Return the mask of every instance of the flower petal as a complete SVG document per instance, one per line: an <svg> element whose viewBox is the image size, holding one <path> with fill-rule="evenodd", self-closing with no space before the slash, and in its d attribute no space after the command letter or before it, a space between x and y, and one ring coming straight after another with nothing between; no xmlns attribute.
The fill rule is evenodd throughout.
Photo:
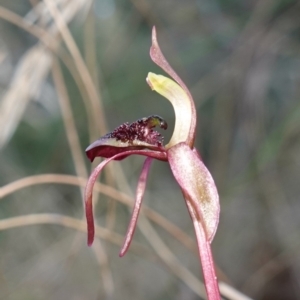
<svg viewBox="0 0 300 300"><path fill-rule="evenodd" d="M219 220L219 214L220 210L218 193L213 178L201 160L196 150L192 150L186 143L180 143L167 150L168 159L171 169L175 178L179 184L187 201L190 202L196 212L197 216L202 223L206 233L206 237L209 242L211 242L216 231Z"/></svg>
<svg viewBox="0 0 300 300"><path fill-rule="evenodd" d="M164 56L160 48L157 40L157 36L155 27L153 27L152 32L152 45L150 49L150 56L154 63L155 63L160 67L177 82L186 93L190 101L191 117L190 119L183 120L186 122L190 122L189 125L190 130L189 131L189 135L187 141L186 141L188 145L192 148L194 143L196 126L196 111L193 99L188 89L184 83L170 65Z"/></svg>
<svg viewBox="0 0 300 300"><path fill-rule="evenodd" d="M88 180L85 191L85 209L87 224L87 231L88 235L87 242L88 246L91 246L94 240L94 236L95 230L94 226L93 205L92 200L93 188L97 178L100 173L106 164L107 164L114 158L110 158L101 162L93 171Z"/></svg>
<svg viewBox="0 0 300 300"><path fill-rule="evenodd" d="M128 249L132 240L133 236L136 226L144 194L146 185L146 183L152 159L152 158L147 157L145 161L142 170L138 183L137 189L136 192L136 196L135 203L130 222L128 228L126 236L122 247L119 254L120 257L124 256Z"/></svg>
<svg viewBox="0 0 300 300"><path fill-rule="evenodd" d="M190 131L190 120L192 120L191 110L191 102L187 94L177 83L170 79L162 75L159 75L149 72L146 80L152 90L154 90L169 100L173 106L175 113L175 124L174 131L169 143L165 147L167 149L181 142L185 142L188 140Z"/></svg>
<svg viewBox="0 0 300 300"><path fill-rule="evenodd" d="M94 231L95 231L94 227L93 206L92 202L93 188L97 178L100 173L107 163L108 164L111 160L114 160L124 156L128 156L134 154L146 156L155 158L161 160L166 160L166 153L163 153L146 150L131 150L125 151L117 154L101 162L93 171L88 180L85 191L85 208L87 224L88 239L87 240L88 246L91 246L94 240Z"/></svg>

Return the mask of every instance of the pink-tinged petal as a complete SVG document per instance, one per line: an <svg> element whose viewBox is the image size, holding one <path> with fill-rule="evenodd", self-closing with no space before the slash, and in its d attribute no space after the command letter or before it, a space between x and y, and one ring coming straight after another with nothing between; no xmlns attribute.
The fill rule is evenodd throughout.
<svg viewBox="0 0 300 300"><path fill-rule="evenodd" d="M115 160L123 156L128 156L134 154L141 155L154 158L165 161L167 160L166 153L162 153L148 150L132 150L119 153L103 161L94 169L88 180L85 191L85 209L87 222L87 226L88 238L87 240L88 246L91 246L94 240L94 234L95 230L94 227L93 206L92 202L93 188L97 178L102 170L111 160Z"/></svg>
<svg viewBox="0 0 300 300"><path fill-rule="evenodd" d="M181 142L185 142L189 139L190 129L190 124L193 117L192 114L191 102L187 93L182 87L172 80L162 75L158 75L150 72L147 77L146 80L152 90L154 90L163 96L170 101L173 106L175 113L175 125L174 129L173 134L169 142L165 147L167 149Z"/></svg>
<svg viewBox="0 0 300 300"><path fill-rule="evenodd" d="M201 222L198 219L192 204L188 200L186 203L191 217L193 222L195 232L197 240L198 250L203 272L204 281L208 297L208 300L221 300L217 278L214 266L213 258L209 241L207 241L205 232Z"/></svg>
<svg viewBox="0 0 300 300"><path fill-rule="evenodd" d="M147 157L145 161L142 170L138 183L136 194L135 203L131 218L123 245L120 251L119 256L122 257L125 255L129 247L132 240L133 236L136 226L144 194L145 193L146 183L152 159L152 158Z"/></svg>
<svg viewBox="0 0 300 300"><path fill-rule="evenodd" d="M94 240L95 229L94 226L93 205L92 201L93 189L95 183L98 176L106 164L107 164L114 158L110 158L101 162L93 171L88 180L85 190L85 209L87 224L87 232L88 236L87 241L88 246L91 246Z"/></svg>
<svg viewBox="0 0 300 300"><path fill-rule="evenodd" d="M219 198L215 183L210 173L200 159L196 151L191 149L186 143L180 143L167 150L168 159L171 169L175 178L179 184L187 201L189 201L195 210L199 221L201 221L205 230L207 241L211 242L215 234L218 225L220 209L219 202Z"/></svg>
<svg viewBox="0 0 300 300"><path fill-rule="evenodd" d="M152 32L152 45L150 49L150 56L154 63L155 63L160 67L177 82L186 93L188 95L190 102L191 111L191 115L192 117L188 120L184 120L187 122L191 122L189 123L190 127L189 134L187 141L185 142L192 148L194 143L196 126L196 111L193 99L188 89L184 83L170 65L164 56L160 48L157 40L157 36L155 27L153 27Z"/></svg>

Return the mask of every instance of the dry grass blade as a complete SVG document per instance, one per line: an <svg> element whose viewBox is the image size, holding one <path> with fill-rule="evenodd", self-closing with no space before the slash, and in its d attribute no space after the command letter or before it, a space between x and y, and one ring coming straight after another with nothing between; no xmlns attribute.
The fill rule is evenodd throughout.
<svg viewBox="0 0 300 300"><path fill-rule="evenodd" d="M5 129L0 132L0 148L4 146L14 132L22 116L25 109L34 93L39 89L50 68L51 62L51 54L41 45L37 45L30 50L25 54L20 62L13 80L9 89L1 102L0 111L0 126ZM47 31L39 27L34 25L12 12L0 6L0 17L24 29L37 37L48 47L55 52L60 41L54 38L57 33L57 28L56 23L52 24L50 23ZM64 24L68 23L74 16L87 3L84 1L74 1L62 6L62 11L60 17ZM50 19L49 11L45 9L44 3L44 10L41 6L38 10L34 9L30 12L34 14L39 11L43 12L41 18L45 18L44 14L48 11L48 19ZM92 87L93 91L93 84L88 80L87 90ZM57 2L61 5L62 0ZM39 60L39 64L35 63ZM85 65L81 68L85 69Z"/></svg>
<svg viewBox="0 0 300 300"><path fill-rule="evenodd" d="M0 149L4 146L10 138L18 125L29 102L33 97L39 93L39 90L46 76L51 64L51 55L43 46L39 46L28 51L23 57L18 66L10 87L3 97L3 98L0 104L0 128L2 128L0 135ZM38 60L39 64L35 64Z"/></svg>
<svg viewBox="0 0 300 300"><path fill-rule="evenodd" d="M60 105L62 113L67 136L75 168L77 175L83 177L87 177L87 171L84 163L84 159L82 153L73 115L70 102L64 80L58 61L54 58L53 63L52 70L54 81L58 95ZM111 296L113 293L114 284L112 275L107 254L100 241L101 240L97 240L93 249L100 267L101 272L103 281L103 286L107 296ZM72 252L76 252L78 250L82 240L81 238L76 238L73 243ZM82 200L83 202L84 192L81 188ZM85 219L84 215L82 219Z"/></svg>
<svg viewBox="0 0 300 300"><path fill-rule="evenodd" d="M223 282L219 282L219 287L222 295L229 299L234 300L253 300L253 299L247 296L239 291L235 289L229 285Z"/></svg>
<svg viewBox="0 0 300 300"><path fill-rule="evenodd" d="M14 228L28 226L32 225L49 224L54 224L73 229L81 232L86 233L86 225L85 221L74 218L68 216L57 214L46 213L44 214L34 214L26 215L4 219L0 220L0 230L6 230ZM96 236L120 247L123 241L123 237L120 235L100 226L96 226L96 230L95 232ZM144 246L134 243L132 249L137 253L149 257L150 253Z"/></svg>
<svg viewBox="0 0 300 300"><path fill-rule="evenodd" d="M58 37L54 38L57 32L55 30L55 23L48 31L35 25L29 23L21 17L13 12L6 9L0 6L0 18L1 18L23 29L27 32L39 39L46 47L59 57L68 69L73 77L78 87L85 105L87 111L91 114L92 109L90 107L89 102L85 99L88 99L88 93L85 88L82 82L82 78L80 73L78 73L74 67L73 61L68 54L68 53L61 48L59 50L60 38ZM90 135L94 132L93 120L89 120L92 118L88 118L87 122ZM38 43L36 47L40 46ZM68 16L73 17L74 15ZM51 31L53 35L50 34Z"/></svg>
<svg viewBox="0 0 300 300"><path fill-rule="evenodd" d="M23 18L11 11L1 6L0 7L0 18L9 22L23 29L27 32L35 36L45 45L51 49L56 49L57 45L57 40L50 35L49 32L37 26L33 25L28 22L26 22Z"/></svg>
<svg viewBox="0 0 300 300"><path fill-rule="evenodd" d="M10 194L27 187L40 184L54 183L61 184L66 184L80 186L84 187L86 185L87 179L69 175L53 174L44 174L42 175L38 175L26 177L6 185L0 188L0 199L4 198ZM177 239L190 250L196 253L195 244L194 240L191 238L179 228L175 225L153 210L143 205L142 212L151 220L156 223ZM111 187L101 183L96 183L95 188L96 192L102 193L121 203L126 205L132 207L133 203L133 199Z"/></svg>
<svg viewBox="0 0 300 300"><path fill-rule="evenodd" d="M4 146L12 135L17 127L28 104L32 97L36 94L44 80L50 68L51 62L51 54L46 48L39 44L27 52L20 61L10 87L2 99L0 109L0 125L3 129L0 134L0 149ZM27 22L19 16L12 12L0 6L0 17L22 28L36 36L48 47L56 51L58 43L49 33L50 31L54 35L56 34L57 30L56 26L51 25L48 31L42 29ZM79 5L69 5L63 10L62 15L65 19L64 22L70 21L74 16L77 11L81 8L83 4ZM37 60L40 64L35 64ZM73 1L75 2L81 4L77 1Z"/></svg>
<svg viewBox="0 0 300 300"><path fill-rule="evenodd" d="M55 5L51 0L44 0L52 16L55 21L57 27L62 36L65 43L73 58L79 74L80 74L86 88L92 108L90 111L93 117L94 123L96 128L99 128L101 135L104 135L107 131L104 115L103 114L104 110L102 106L102 103L96 89L90 74L85 63L73 38L60 12ZM92 138L95 139L96 137Z"/></svg>
<svg viewBox="0 0 300 300"><path fill-rule="evenodd" d="M86 178L87 176L87 171L85 166L81 148L78 135L76 128L75 123L73 116L70 102L62 74L58 61L55 59L53 59L53 63L52 70L54 82L58 96L60 106L62 114L69 145L72 156L73 162L75 166L76 173L78 176Z"/></svg>
<svg viewBox="0 0 300 300"><path fill-rule="evenodd" d="M99 92L99 78L101 74L100 71L102 71L98 68L97 57L96 32L96 18L93 7L91 7L88 13L85 24L84 32L84 40L85 38L84 47L84 55L87 67L91 75L95 85L95 87ZM113 201L109 201L106 219L106 227L110 229L114 228L116 220L116 202L112 200ZM114 180L113 175L112 168L109 166L105 173L106 177L106 183L110 185L114 185ZM98 199L95 197L93 202L97 203ZM89 130L89 132L93 132L93 130ZM93 123L92 128L95 127Z"/></svg>
<svg viewBox="0 0 300 300"><path fill-rule="evenodd" d="M104 247L99 239L97 239L93 245L93 251L100 268L100 270L102 281L102 285L105 292L107 298L113 297L112 296L114 292L114 281L107 254Z"/></svg>
<svg viewBox="0 0 300 300"><path fill-rule="evenodd" d="M79 0L75 1L61 0L53 0L52 2L61 8L62 14L66 22L72 19L76 13L80 11L82 13L90 4L91 6L92 1L87 1ZM43 1L42 1L34 5L33 9L28 12L24 18L27 21L32 24L37 23L43 26L49 26L52 22L52 18L47 7Z"/></svg>
<svg viewBox="0 0 300 300"><path fill-rule="evenodd" d="M174 275L175 275L179 278L197 294L201 297L205 298L206 294L204 286L202 282L194 275L180 263L169 248L165 244L150 224L147 219L140 215L139 222L139 229L143 232L145 237L148 239L155 251L165 264L170 268Z"/></svg>

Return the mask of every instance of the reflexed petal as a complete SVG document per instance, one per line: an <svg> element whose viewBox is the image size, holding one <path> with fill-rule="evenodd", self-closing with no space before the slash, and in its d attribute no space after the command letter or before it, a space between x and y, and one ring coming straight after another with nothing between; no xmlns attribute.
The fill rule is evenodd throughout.
<svg viewBox="0 0 300 300"><path fill-rule="evenodd" d="M216 231L219 220L219 213L220 209L219 204L219 197L213 178L199 157L196 151L191 149L186 143L181 143L174 146L167 151L169 163L174 176L180 186L187 201L190 202L196 212L199 219L203 224L206 234L207 240L211 242Z"/></svg>
<svg viewBox="0 0 300 300"><path fill-rule="evenodd" d="M85 209L87 224L87 229L88 237L87 242L88 246L91 246L94 240L94 235L95 231L94 226L93 205L92 201L93 189L95 183L98 176L106 164L107 164L114 158L110 158L101 162L93 171L88 180L85 191Z"/></svg>
<svg viewBox="0 0 300 300"><path fill-rule="evenodd" d="M88 241L88 245L91 246L93 242L94 238L94 227L93 206L92 202L93 188L95 183L98 176L106 164L113 160L117 159L123 156L128 156L134 154L152 157L162 160L166 160L166 153L161 153L148 150L129 150L131 151L126 151L117 154L101 162L93 171L88 180L85 191L85 208L87 223Z"/></svg>
<svg viewBox="0 0 300 300"><path fill-rule="evenodd" d="M147 157L145 161L142 170L138 183L137 189L136 192L136 197L134 207L131 218L126 235L125 240L119 254L120 257L124 256L128 249L132 240L133 235L136 227L137 221L141 206L146 186L146 183L152 159L152 158Z"/></svg>
<svg viewBox="0 0 300 300"><path fill-rule="evenodd" d="M162 75L158 75L153 73L148 73L147 82L151 88L169 100L173 106L175 113L175 124L174 131L169 143L165 147L167 149L181 142L186 142L189 137L192 115L191 102L187 94L177 83L170 79Z"/></svg>
<svg viewBox="0 0 300 300"><path fill-rule="evenodd" d="M195 137L196 121L196 110L195 108L193 99L188 89L184 83L170 65L164 56L159 46L157 39L156 31L155 27L153 27L152 32L152 45L150 49L150 56L154 63L155 63L160 67L177 82L186 93L189 99L190 103L191 115L190 119L186 119L185 122L190 122L189 127L189 129L190 127L188 140L185 142L192 148L193 146Z"/></svg>

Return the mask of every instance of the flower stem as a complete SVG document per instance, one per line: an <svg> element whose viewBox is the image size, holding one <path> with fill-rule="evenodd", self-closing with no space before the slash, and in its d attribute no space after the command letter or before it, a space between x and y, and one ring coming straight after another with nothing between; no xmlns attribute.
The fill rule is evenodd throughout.
<svg viewBox="0 0 300 300"><path fill-rule="evenodd" d="M204 279L205 286L208 298L208 300L220 300L221 298L218 284L214 266L213 258L209 241L207 241L206 235L203 227L201 223L196 216L194 209L192 205L189 201L186 201L187 206L194 225L194 229L196 234L198 249L199 255L201 262Z"/></svg>

